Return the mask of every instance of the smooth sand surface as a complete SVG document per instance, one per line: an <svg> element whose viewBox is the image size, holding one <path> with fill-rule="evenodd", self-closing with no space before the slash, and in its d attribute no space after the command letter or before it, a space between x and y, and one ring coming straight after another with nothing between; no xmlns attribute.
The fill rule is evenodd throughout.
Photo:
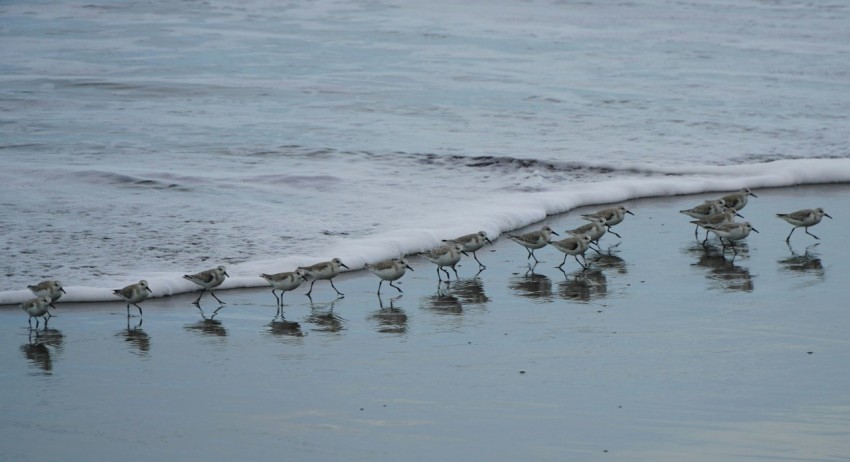
<svg viewBox="0 0 850 462"><path fill-rule="evenodd" d="M477 253L488 269L476 275L477 265L470 257L461 261L459 281L439 286L434 266L420 257L409 258L414 269L398 281L403 297L385 283L381 298L375 294L379 279L364 271L339 276L334 283L346 296L339 300L326 281L316 282L311 305L305 286L283 295L286 323L274 319L276 302L268 289L218 291L222 309L207 294L197 309L192 294L143 301L144 316L127 319L124 303L61 304L47 331L30 333L25 314L16 307L0 307L0 452L8 461L126 460L367 460L371 461L498 460L654 460L849 460L850 437L850 311L846 303L850 250L845 240L850 213L850 185L758 190L742 213L761 233L750 235L734 260L715 245L706 250L696 240L688 217L677 212L720 194L627 201L634 214L614 229L623 237L604 236L602 247L615 246L610 257L587 253L593 268L582 275L571 256L559 272L563 255L551 246L535 251L541 262L529 272L524 248L502 237ZM774 213L821 206L835 218L810 229L821 241L796 230L788 247L784 240L791 228ZM585 223L579 216L591 207L546 219L558 233Z"/></svg>

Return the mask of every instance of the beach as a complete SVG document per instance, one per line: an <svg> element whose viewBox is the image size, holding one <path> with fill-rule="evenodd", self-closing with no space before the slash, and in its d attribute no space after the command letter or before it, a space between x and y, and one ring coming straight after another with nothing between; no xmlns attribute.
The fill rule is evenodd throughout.
<svg viewBox="0 0 850 462"><path fill-rule="evenodd" d="M587 252L590 269L584 273L572 257L558 270L564 255L549 245L534 252L541 263L529 268L525 249L502 236L476 253L486 269L465 256L448 284L438 282L435 266L418 255L408 257L413 270L396 282L403 294L385 284L377 296L378 278L366 271L351 271L333 280L345 297L339 299L327 281L317 281L309 300L306 285L282 295L284 321L275 318L276 303L269 288L217 290L222 306L206 293L197 308L192 302L197 292L142 301L144 316L120 303L61 303L46 331L30 332L26 314L14 305L0 306L1 399L0 442L5 460L254 460L279 456L291 460L651 460L846 460L850 450L849 314L844 301L850 251L844 244L850 186L842 184L753 190L757 194L740 213L758 229L734 252L722 254L714 236L704 249L682 211L721 193L642 199L622 202L636 216L629 216L601 240L602 254ZM833 217L810 229L819 241L798 229L785 244L791 227L774 214L821 206ZM538 229L544 222L560 233L586 223L579 216L602 207L594 205L553 216L516 232Z"/></svg>

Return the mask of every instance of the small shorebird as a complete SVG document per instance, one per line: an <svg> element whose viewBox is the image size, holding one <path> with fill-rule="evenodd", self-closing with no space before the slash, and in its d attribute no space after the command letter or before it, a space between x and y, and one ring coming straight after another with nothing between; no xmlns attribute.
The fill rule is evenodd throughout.
<svg viewBox="0 0 850 462"><path fill-rule="evenodd" d="M734 222L735 216L739 216L734 208L726 208L725 211L720 213L709 215L697 220L693 220L690 222L696 225L697 229L701 227L706 229L706 235L703 241L704 246L708 239L708 231L712 228L711 227Z"/></svg>
<svg viewBox="0 0 850 462"><path fill-rule="evenodd" d="M605 225L605 220L600 217L593 217L588 224L583 225L571 230L567 230L566 232L574 236L587 235L590 239L590 243L595 243L598 247L599 243L599 239L606 233L607 228ZM600 254L602 253L599 250L594 248L593 250Z"/></svg>
<svg viewBox="0 0 850 462"><path fill-rule="evenodd" d="M299 269L303 270L307 276L313 279L311 283L310 288L306 295L310 298L314 283L318 280L323 279L328 279L332 287L337 293L340 298L345 296L337 290L332 281L332 278L338 274L341 266L342 267L349 269L339 258L335 258L330 261L318 263L308 267L299 267Z"/></svg>
<svg viewBox="0 0 850 462"><path fill-rule="evenodd" d="M460 279L455 267L455 265L461 260L461 254L468 255L463 249L461 244L454 243L443 245L424 253L423 256L431 262L437 265L438 280L442 281L440 274L440 270L443 270L449 279L450 275L443 267L448 266L452 268L455 273L457 278Z"/></svg>
<svg viewBox="0 0 850 462"><path fill-rule="evenodd" d="M540 230L527 233L520 235L507 235L508 238L525 247L528 252L528 258L534 258L535 263L539 262L534 255L533 251L546 246L551 240L551 235L553 234L559 237L559 234L553 231L550 226L544 225Z"/></svg>
<svg viewBox="0 0 850 462"><path fill-rule="evenodd" d="M385 260L372 265L366 265L366 268L380 278L380 280L377 293L380 294L381 285L385 280L388 281L390 286L398 290L399 293L404 293L401 289L393 284L392 282L402 277L409 268L410 271L414 271L408 264L406 260L402 258L393 258L395 259Z"/></svg>
<svg viewBox="0 0 850 462"><path fill-rule="evenodd" d="M19 307L29 315L28 322L30 329L32 329L31 322L31 318L36 318L36 330L38 330L39 324L38 317L43 317L45 324L45 329L47 328L47 324L49 319L48 314L48 307L57 308L52 303L50 297L45 295L40 297L33 298L26 301L21 304Z"/></svg>
<svg viewBox="0 0 850 462"><path fill-rule="evenodd" d="M758 233L756 229L752 227L749 222L742 222L740 223L725 223L714 225L707 225L706 229L715 233L720 239L724 252L726 249L726 245L723 240L725 239L729 241L732 248L736 255L735 242L744 239L749 235L751 231Z"/></svg>
<svg viewBox="0 0 850 462"><path fill-rule="evenodd" d="M127 301L127 314L129 319L130 314L129 310L130 308L130 304L132 304L138 308L140 316L142 315L142 309L137 303L146 299L151 292L151 291L146 280L140 280L138 283L127 286L121 289L113 290L113 293Z"/></svg>
<svg viewBox="0 0 850 462"><path fill-rule="evenodd" d="M63 293L67 293L62 286L59 280L46 280L34 285L29 285L27 286L36 297L47 296L51 298L51 302L57 301Z"/></svg>
<svg viewBox="0 0 850 462"><path fill-rule="evenodd" d="M565 254L563 262L555 268L561 269L565 263L568 255L573 255L576 260L585 271L588 267L585 261L584 263L578 259L578 255L581 255L584 261L584 255L591 241L590 236L582 234L573 236L557 241L550 242L551 245Z"/></svg>
<svg viewBox="0 0 850 462"><path fill-rule="evenodd" d="M718 199L716 200L708 200L701 204L690 209L680 210L680 212L689 216L695 219L701 219L708 216L724 212L725 210L725 199ZM698 238L698 232L699 228L698 224L695 228L695 238Z"/></svg>
<svg viewBox="0 0 850 462"><path fill-rule="evenodd" d="M748 201L748 197L758 197L748 188L744 188L740 190L740 191L723 196L721 199L725 201L725 207L733 208L739 211L746 206Z"/></svg>
<svg viewBox="0 0 850 462"><path fill-rule="evenodd" d="M299 268L291 272L283 272L272 274L264 274L259 275L264 279L273 287L272 292L279 306L282 302L282 297L285 292L299 287L302 281L306 280L306 274L304 270ZM280 298L275 292L277 290L281 290Z"/></svg>
<svg viewBox="0 0 850 462"><path fill-rule="evenodd" d="M486 242L492 244L485 231L479 231L479 232L462 236L455 239L447 240L443 240L443 242L450 243L456 243L462 245L464 252L472 252L474 258L479 265L479 269L486 269L486 266L479 261L475 252L483 247Z"/></svg>
<svg viewBox="0 0 850 462"><path fill-rule="evenodd" d="M220 303L224 304L214 293L212 289L219 286L229 275L227 273L224 266L218 266L218 267L191 275L184 275L183 278L201 286L203 289L194 303L198 304L204 292L209 290L212 296Z"/></svg>
<svg viewBox="0 0 850 462"><path fill-rule="evenodd" d="M690 209L681 210L680 212L693 218L698 219L710 215L723 212L725 205L725 199L718 199L716 200L707 200L703 203Z"/></svg>
<svg viewBox="0 0 850 462"><path fill-rule="evenodd" d="M619 234L613 231L611 227L622 222L626 214L635 215L622 205L618 205L620 206L603 209L593 213L581 215L585 219L602 218L605 222L607 229L607 231L613 234L619 238L622 238Z"/></svg>
<svg viewBox="0 0 850 462"><path fill-rule="evenodd" d="M786 214L780 213L776 216L794 226L786 239L786 242L790 242L790 238L794 231L799 227L804 227L806 233L818 240L821 239L808 231L808 227L813 226L821 222L823 215L831 219L833 218L821 208L814 209L805 209Z"/></svg>

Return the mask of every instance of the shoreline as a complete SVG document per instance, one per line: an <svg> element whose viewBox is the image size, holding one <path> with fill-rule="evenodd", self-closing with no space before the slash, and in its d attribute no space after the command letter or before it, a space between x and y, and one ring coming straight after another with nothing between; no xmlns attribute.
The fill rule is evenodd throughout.
<svg viewBox="0 0 850 462"><path fill-rule="evenodd" d="M705 200L733 192L728 191L712 191L695 194L680 194L665 196L641 197L619 202L582 206L563 212L549 215L544 219L503 233L495 239L501 240L507 233L522 233L540 226L543 222L576 213L589 213L596 209L619 204L638 203L645 201L666 201L694 197L693 205L698 205L701 200ZM120 300L112 294L112 290L120 287L111 288L67 285L67 281L63 281L67 292L57 303L109 303ZM264 280L258 276L237 275L227 279L217 290L228 291L236 289L261 289L267 286ZM154 293L149 300L199 292L196 286L182 280L179 276L174 276L175 284L168 286L166 294L157 294L158 290L154 286ZM34 297L29 290L8 290L0 292L0 308L17 305ZM839 182L837 183L828 183L808 184L761 189L767 191L801 188L841 188L850 187L850 183ZM339 277L345 275L372 275L363 267L341 272ZM422 251L405 255L409 258L420 256ZM230 268L237 267L242 264L227 265ZM290 271L295 269L282 269L278 271ZM74 291L86 295L74 295ZM204 269L186 270L193 272ZM147 279L152 280L158 278L155 276ZM463 257L461 264L468 258ZM124 285L137 282L129 281ZM315 262L303 264L308 265Z"/></svg>
<svg viewBox="0 0 850 462"><path fill-rule="evenodd" d="M761 189L742 212L762 233L749 236L734 259L695 241L689 217L677 213L714 194L625 202L635 214L614 228L623 238L602 237L602 247L616 246L583 273L572 258L558 271L563 254L548 246L535 252L541 262L529 270L525 248L503 238L477 252L486 269L465 256L458 268L461 280L438 284L435 266L420 257L410 257L413 270L396 282L403 295L386 285L377 297L378 277L358 271L342 274L333 282L346 296L338 300L327 281L316 282L311 303L304 286L283 296L283 320L269 288L218 290L222 308L206 293L198 308L192 304L197 292L142 301L143 316L126 317L126 303L62 303L48 330L32 334L20 309L0 309L0 383L8 396L38 396L3 401L5 423L0 423L0 443L14 460L59 460L124 455L131 461L163 456L211 460L259 459L283 452L300 460L357 459L382 460L486 457L491 460L719 460L786 457L790 451L802 459L837 459L848 453L850 373L840 366L850 361L844 282L850 271L850 252L843 244L843 224L850 215L849 187ZM810 229L820 240L795 232L789 248L784 240L791 227L773 214L805 207L823 206L834 218ZM584 223L580 209L545 219L558 233Z"/></svg>

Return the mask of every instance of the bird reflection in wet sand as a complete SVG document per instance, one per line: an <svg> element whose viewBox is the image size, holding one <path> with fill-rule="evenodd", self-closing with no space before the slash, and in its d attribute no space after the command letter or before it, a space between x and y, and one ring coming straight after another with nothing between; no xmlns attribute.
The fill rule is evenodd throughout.
<svg viewBox="0 0 850 462"><path fill-rule="evenodd" d="M810 251L820 244L815 244L806 248L805 252L801 255L796 252L789 246L791 256L777 261L783 271L801 273L809 273L814 275L821 279L825 277L825 270L821 260L817 254Z"/></svg>
<svg viewBox="0 0 850 462"><path fill-rule="evenodd" d="M213 319L224 306L220 306L208 317L199 305L195 305L201 313L202 319L196 323L184 326L185 329L199 332L219 337L227 337L227 330L220 321Z"/></svg>
<svg viewBox="0 0 850 462"><path fill-rule="evenodd" d="M277 317L268 324L268 333L279 336L302 337L305 335L302 330L300 323L293 321L287 321L282 316L278 319Z"/></svg>
<svg viewBox="0 0 850 462"><path fill-rule="evenodd" d="M509 287L516 295L528 298L547 300L551 299L553 294L552 289L552 282L550 278L542 274L535 273L534 269L536 265L529 267L528 271L521 275L515 275L509 281Z"/></svg>
<svg viewBox="0 0 850 462"><path fill-rule="evenodd" d="M344 330L345 319L335 314L333 308L338 299L331 302L318 304L316 303L311 303L311 313L304 321L315 325L317 328L310 329L315 331L336 333Z"/></svg>
<svg viewBox="0 0 850 462"><path fill-rule="evenodd" d="M142 328L142 318L133 326L131 326L130 317L127 317L127 328L117 334L123 336L126 342L133 347L140 356L147 356L150 349L150 339L147 333Z"/></svg>
<svg viewBox="0 0 850 462"><path fill-rule="evenodd" d="M627 265L624 259L618 256L611 254L609 249L609 254L602 254L590 259L590 263L596 268L600 270L610 270L622 275L628 273Z"/></svg>
<svg viewBox="0 0 850 462"><path fill-rule="evenodd" d="M569 274L561 270L565 277L564 281L558 283L558 295L562 298L575 301L587 302L607 295L607 278L602 271L595 270L579 271Z"/></svg>
<svg viewBox="0 0 850 462"><path fill-rule="evenodd" d="M51 373L53 366L53 352L51 348L57 353L61 352L64 340L64 335L57 329L46 329L40 332L30 332L28 338L28 343L23 344L20 348L25 357L32 365L37 367L46 373Z"/></svg>
<svg viewBox="0 0 850 462"><path fill-rule="evenodd" d="M379 309L370 315L370 319L374 320L377 324L377 332L382 333L399 334L403 334L407 332L408 316L403 309L395 306L395 302L401 298L401 296L393 298L389 298L388 303L384 303L383 299L378 296L379 304Z"/></svg>
<svg viewBox="0 0 850 462"><path fill-rule="evenodd" d="M438 283L437 290L435 294L428 296L422 298L422 306L427 309L438 313L447 314L462 314L463 308L461 301L451 293L449 283L447 282Z"/></svg>
<svg viewBox="0 0 850 462"><path fill-rule="evenodd" d="M710 248L699 252L699 260L692 265L709 270L707 277L711 280L717 283L720 289L730 291L741 291L750 292L754 290L753 278L748 269L735 264L733 259L727 259L724 254L715 252Z"/></svg>
<svg viewBox="0 0 850 462"><path fill-rule="evenodd" d="M477 304L483 304L490 301L484 290L483 281L477 277L475 278L456 280L451 286L452 293L464 303Z"/></svg>

